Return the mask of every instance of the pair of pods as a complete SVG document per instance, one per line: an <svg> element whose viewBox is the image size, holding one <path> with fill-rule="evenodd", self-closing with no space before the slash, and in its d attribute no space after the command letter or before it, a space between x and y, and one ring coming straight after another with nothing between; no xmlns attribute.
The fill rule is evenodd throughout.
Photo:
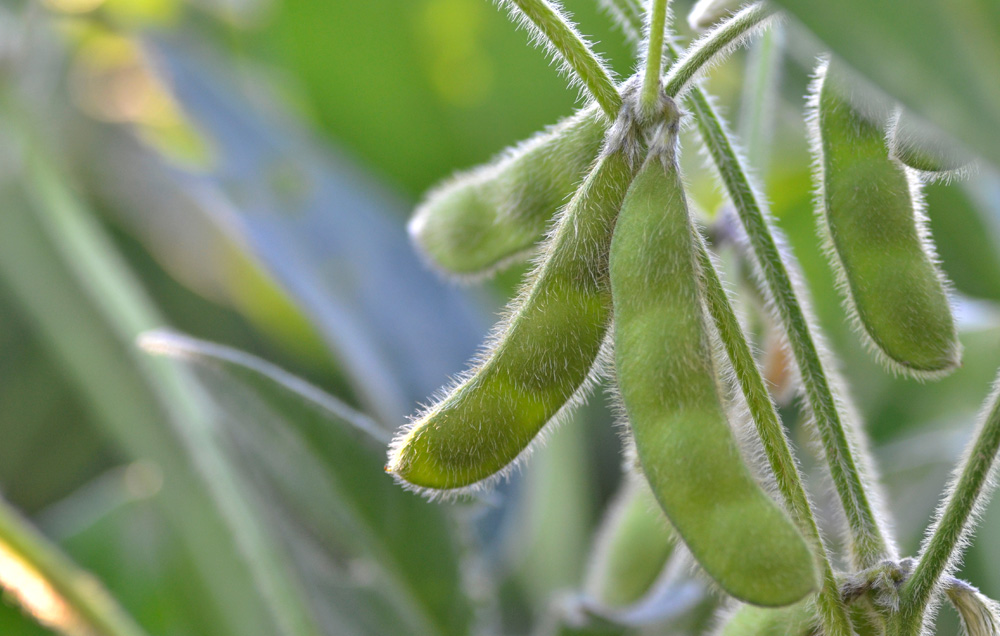
<svg viewBox="0 0 1000 636"><path fill-rule="evenodd" d="M716 378L694 262L693 236L681 183L673 158L676 118L668 150L657 150L637 169L633 143L610 142L564 210L542 249L542 258L494 334L479 363L397 437L392 446L387 470L408 485L432 494L468 488L501 473L524 451L549 420L587 388L614 314L615 359L622 398L633 429L640 462L656 498L700 564L732 596L761 605L786 605L814 590L817 578L811 552L789 518L763 491L744 464L728 422ZM634 126L627 111L615 125L619 133Z"/></svg>
<svg viewBox="0 0 1000 636"><path fill-rule="evenodd" d="M881 123L852 106L847 81L835 63L820 65L812 91L813 148L820 185L818 211L820 228L849 313L866 343L890 369L914 377L931 377L944 374L959 366L961 349L946 291L947 284L938 266L923 215L920 178L888 153Z"/></svg>

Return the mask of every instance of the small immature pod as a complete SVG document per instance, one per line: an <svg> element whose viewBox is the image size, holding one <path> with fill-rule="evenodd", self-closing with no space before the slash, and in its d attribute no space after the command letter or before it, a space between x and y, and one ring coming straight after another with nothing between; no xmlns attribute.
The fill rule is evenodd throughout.
<svg viewBox="0 0 1000 636"><path fill-rule="evenodd" d="M820 632L815 605L810 599L787 607L777 608L766 608L740 604L727 615L715 633L715 636L818 636Z"/></svg>
<svg viewBox="0 0 1000 636"><path fill-rule="evenodd" d="M583 110L546 131L505 152L496 161L455 177L431 192L417 209L408 226L411 238L432 263L450 273L469 276L486 274L528 252L542 239L553 217L566 202L593 164L601 146L607 127L605 118L599 109L592 107Z"/></svg>
<svg viewBox="0 0 1000 636"><path fill-rule="evenodd" d="M611 303L607 271L608 251L615 219L634 172L634 162L620 149L605 151L563 212L544 246L541 260L517 298L510 304L508 318L499 325L480 363L393 441L387 470L415 487L435 490L463 488L495 475L513 462L552 417L586 389L608 328Z"/></svg>
<svg viewBox="0 0 1000 636"><path fill-rule="evenodd" d="M919 180L901 164L888 157L880 123L869 120L854 110L843 96L848 93L838 73L822 65L812 88L813 151L817 162L820 187L818 210L821 232L826 235L829 257L845 295L847 307L868 344L889 368L918 378L948 373L960 364L960 347L942 273L935 262L934 251L924 223Z"/></svg>
<svg viewBox="0 0 1000 636"><path fill-rule="evenodd" d="M586 578L585 590L603 603L613 607L625 606L638 601L650 590L673 552L676 542L675 535L645 480L627 475L599 528Z"/></svg>
<svg viewBox="0 0 1000 636"><path fill-rule="evenodd" d="M643 472L666 515L699 564L729 595L757 605L782 606L798 601L817 587L817 572L809 546L784 511L767 495L746 466L728 422L717 379L700 289L687 203L673 153L675 134L670 134L667 146L651 153L626 195L611 244L610 273L614 306L614 356L617 381Z"/></svg>

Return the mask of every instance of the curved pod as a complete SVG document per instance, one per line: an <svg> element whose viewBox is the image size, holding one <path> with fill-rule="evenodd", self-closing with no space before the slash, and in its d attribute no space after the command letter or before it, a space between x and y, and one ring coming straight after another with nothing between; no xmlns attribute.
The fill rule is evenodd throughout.
<svg viewBox="0 0 1000 636"><path fill-rule="evenodd" d="M959 366L961 351L942 273L935 262L934 252L924 224L919 180L907 174L906 167L888 157L881 126L857 113L841 95L845 93L835 69L832 77L827 66L822 66L813 87L813 151L816 157L821 187L818 206L821 230L826 236L830 259L845 297L847 308L866 341L889 368L916 377L939 376Z"/></svg>
<svg viewBox="0 0 1000 636"><path fill-rule="evenodd" d="M586 388L608 328L611 303L607 271L607 258L614 222L635 169L624 153L616 151L604 153L565 209L544 247L542 259L519 295L508 308L508 318L499 325L479 364L394 440L387 470L412 486L435 490L465 488L499 473L519 456L547 422Z"/></svg>
<svg viewBox="0 0 1000 636"><path fill-rule="evenodd" d="M408 226L411 238L425 256L436 266L452 274L471 276L487 274L532 250L544 235L557 211L567 202L594 162L601 148L607 126L604 115L594 107L581 111L544 132L507 151L492 163L458 175L430 192L417 209Z"/></svg>
<svg viewBox="0 0 1000 636"><path fill-rule="evenodd" d="M635 179L623 203L611 246L610 271L614 308L614 358L618 384L643 472L665 513L700 565L726 592L739 599L763 606L781 606L796 602L818 586L814 559L805 541L783 510L765 493L746 467L727 419L717 380L701 298L685 195L671 152L651 155Z"/></svg>

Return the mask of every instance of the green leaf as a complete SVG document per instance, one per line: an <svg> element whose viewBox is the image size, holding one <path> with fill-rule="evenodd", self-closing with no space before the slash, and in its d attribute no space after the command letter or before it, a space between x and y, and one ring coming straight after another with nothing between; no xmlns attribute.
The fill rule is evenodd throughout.
<svg viewBox="0 0 1000 636"><path fill-rule="evenodd" d="M258 587L219 582L211 586L221 592L220 604L233 604L231 619L240 625L238 633L272 633L262 606L286 633L306 634L317 633L277 548L253 520L252 504L213 440L206 398L184 370L169 362L137 358L130 344L139 332L164 322L101 228L65 183L62 176L43 158L36 139L22 129L7 140L21 152L22 181L6 181L4 191L14 202L0 219L0 276L36 321L101 414L108 418L109 430L135 457L149 457L161 464L172 485L176 517L196 523L187 536L204 561L205 576L251 581ZM16 122L26 122L28 117L18 112ZM221 558L218 574L210 564ZM206 532L206 540L195 532Z"/></svg>
<svg viewBox="0 0 1000 636"><path fill-rule="evenodd" d="M912 0L908 2L873 2L866 0L777 0L846 62L916 113L939 126L995 164L1000 165L1000 55L1000 5L992 0Z"/></svg>
<svg viewBox="0 0 1000 636"><path fill-rule="evenodd" d="M176 99L195 125L208 137L218 159L208 172L171 171L173 186L200 204L198 208L266 269L311 319L345 371L367 411L389 427L402 422L414 403L433 393L455 369L461 368L488 328L485 317L469 298L436 278L420 260L409 243L404 226L405 204L344 156L312 144L301 130L284 120L248 107L254 102L228 80L210 56L197 57L175 45L160 43L152 45L166 65ZM256 101L266 100L257 86Z"/></svg>
<svg viewBox="0 0 1000 636"><path fill-rule="evenodd" d="M409 634L462 634L468 631L471 611L462 587L455 530L444 508L426 502L397 486L382 468L387 435L375 423L319 389L269 363L239 351L167 331L144 333L139 342L147 351L181 360L211 392L232 453L244 471L286 520L286 533L307 532L330 563L353 561L371 569L374 579L365 584L394 603L387 609L398 613ZM320 581L329 580L332 570L319 568ZM382 620L374 611L369 618ZM348 614L359 613L346 606Z"/></svg>

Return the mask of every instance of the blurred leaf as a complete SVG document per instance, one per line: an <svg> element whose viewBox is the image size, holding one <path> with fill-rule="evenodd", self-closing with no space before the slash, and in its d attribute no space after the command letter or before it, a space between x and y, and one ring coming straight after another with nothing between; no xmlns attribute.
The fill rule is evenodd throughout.
<svg viewBox="0 0 1000 636"><path fill-rule="evenodd" d="M269 630L239 556L194 474L190 472L176 441L169 435L162 409L151 390L136 373L128 352L66 270L59 256L32 219L32 210L8 188L3 192L4 214L0 216L0 279L8 286L37 324L53 356L65 365L106 431L134 457L149 457L161 465L169 480L164 491L164 503L184 535L187 547L196 557L200 575L215 583L210 586L216 606L222 608L229 624L227 634L269 634Z"/></svg>
<svg viewBox="0 0 1000 636"><path fill-rule="evenodd" d="M486 331L482 314L455 289L450 289L421 264L408 242L401 222L403 205L347 161L315 148L296 128L272 111L265 121L219 72L208 72L214 63L204 58L195 59L175 45L161 44L155 48L166 65L167 75L184 110L212 142L219 161L208 175L174 170L177 183L200 200L215 222L241 242L285 287L313 319L347 371L367 407L384 423L402 422L415 403L427 397L463 366Z"/></svg>
<svg viewBox="0 0 1000 636"><path fill-rule="evenodd" d="M973 296L1000 301L1000 243L996 220L988 218L989 212L970 195L971 184L959 183L945 184L939 183L928 186L925 191L930 228L945 273L960 291Z"/></svg>
<svg viewBox="0 0 1000 636"><path fill-rule="evenodd" d="M278 2L265 27L241 39L248 48L277 67L279 84L290 88L291 98L322 130L411 194L419 193L457 168L466 168L483 161L513 143L571 113L578 92L570 88L542 52L527 44L527 34L512 27L503 9L482 0L369 0L365 2L314 2L310 0L285 0ZM593 0L570 0L562 2L584 33L593 35L598 49L617 62L616 69L625 76L631 73L633 61L622 38Z"/></svg>
<svg viewBox="0 0 1000 636"><path fill-rule="evenodd" d="M268 633L267 622L259 611L262 596L276 617L294 615L297 601L289 597L278 557L266 547L267 538L260 536L249 512L211 438L201 396L179 368L162 361L138 360L134 352L124 349L141 329L159 325L159 318L100 229L40 157L33 151L25 174L9 175L4 188L8 205L0 220L0 275L36 320L55 349L109 424L111 433L137 457L151 457L162 464L170 485L177 518L192 525L187 528L190 548L196 551L205 576L221 579L210 587L226 600L218 600L243 634ZM233 572L237 558L256 571L258 579ZM10 181L16 175L24 179L30 204L20 197L18 185ZM228 534L217 525L220 512L229 520ZM23 148L23 136L8 137L14 148ZM247 581L261 585L267 592L257 595ZM211 501L198 496L206 491L201 484L208 484ZM300 619L288 617L289 625Z"/></svg>
<svg viewBox="0 0 1000 636"><path fill-rule="evenodd" d="M468 631L471 612L463 592L455 534L444 509L401 489L383 470L387 437L376 424L317 388L264 361L234 349L161 330L143 335L139 343L149 352L173 357L190 365L225 414L221 418L246 469L252 469L285 517L293 520L312 533L325 550L335 553L326 557L377 569L377 578L366 585L384 591L410 614L412 633L462 634Z"/></svg>
<svg viewBox="0 0 1000 636"><path fill-rule="evenodd" d="M40 339L18 310L15 299L0 284L0 441L0 482L5 496L15 505L29 514L41 507L66 495L115 461L90 414L64 370L49 355Z"/></svg>
<svg viewBox="0 0 1000 636"><path fill-rule="evenodd" d="M993 0L910 0L906 2L873 2L869 0L777 0L838 55L888 93L989 159L996 165L1000 165L1000 54L1000 5Z"/></svg>
<svg viewBox="0 0 1000 636"><path fill-rule="evenodd" d="M6 598L16 603L42 625L67 636L99 635L110 636L145 636L144 630L118 603L107 591L99 580L76 564L4 499L0 498L0 585Z"/></svg>
<svg viewBox="0 0 1000 636"><path fill-rule="evenodd" d="M150 462L136 462L106 473L42 513L37 520L42 529L55 537L76 561L100 577L112 594L125 606L129 607L148 629L151 635L211 633L220 626L218 609L212 606L205 582L188 552L154 497L159 494L162 476Z"/></svg>

